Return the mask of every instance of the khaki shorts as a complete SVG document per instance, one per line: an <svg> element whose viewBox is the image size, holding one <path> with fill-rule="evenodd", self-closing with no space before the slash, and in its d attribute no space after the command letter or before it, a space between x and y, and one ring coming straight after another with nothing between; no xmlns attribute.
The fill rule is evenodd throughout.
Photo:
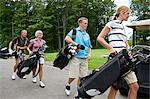
<svg viewBox="0 0 150 99"><path fill-rule="evenodd" d="M69 78L75 78L87 76L88 72L88 59L81 59L74 57L70 60L69 65Z"/></svg>
<svg viewBox="0 0 150 99"><path fill-rule="evenodd" d="M137 82L137 78L135 74L136 73L132 71L128 74L126 74L128 75L123 78L126 80L127 84L129 84Z"/></svg>

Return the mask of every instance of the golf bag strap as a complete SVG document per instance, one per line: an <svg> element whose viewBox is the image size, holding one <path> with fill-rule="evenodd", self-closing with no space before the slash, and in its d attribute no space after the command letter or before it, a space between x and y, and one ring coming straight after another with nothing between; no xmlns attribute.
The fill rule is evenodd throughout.
<svg viewBox="0 0 150 99"><path fill-rule="evenodd" d="M73 28L72 37L73 42L74 41L76 37L76 28Z"/></svg>
<svg viewBox="0 0 150 99"><path fill-rule="evenodd" d="M32 77L35 77L39 74L40 70L40 59L38 60L39 62L37 65L39 66L38 72Z"/></svg>
<svg viewBox="0 0 150 99"><path fill-rule="evenodd" d="M72 40L74 41L76 37L76 28L71 29L73 30L72 35ZM64 48L63 47L60 51L60 52L64 52ZM61 54L65 55L62 53L61 53Z"/></svg>

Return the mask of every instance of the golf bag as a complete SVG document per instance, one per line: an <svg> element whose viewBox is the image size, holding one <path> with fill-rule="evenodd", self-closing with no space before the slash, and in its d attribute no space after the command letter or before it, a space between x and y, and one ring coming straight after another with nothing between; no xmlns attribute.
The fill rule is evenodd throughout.
<svg viewBox="0 0 150 99"><path fill-rule="evenodd" d="M76 52L80 49L83 50L86 48L84 46L79 44L77 45L67 44L69 45L67 45L62 49L60 50L55 59L53 63L53 66L58 68L62 69L66 66L68 65L70 59L76 54L78 53Z"/></svg>
<svg viewBox="0 0 150 99"><path fill-rule="evenodd" d="M132 57L132 58L128 55L128 51L124 49L117 54L117 55L107 62L101 67L97 70L95 70L89 75L80 79L80 86L78 88L78 96L85 99L91 98L97 95L99 95L105 92L110 86L121 78L125 76L130 72L135 69L138 64L143 60L147 58L142 59L140 56L142 55L143 57L143 52L142 54L139 50L140 55L138 55L135 53Z"/></svg>
<svg viewBox="0 0 150 99"><path fill-rule="evenodd" d="M40 57L44 57L41 55L43 55L45 50L47 47L47 45L43 44L45 45L43 45L39 48L37 52L32 53L27 60L24 60L20 62L18 66L18 70L17 73L18 77L22 78L26 75L28 75L35 67L36 69L38 65L39 64L37 64L40 58ZM37 68L39 68L35 76L37 76L38 72L39 74L40 68L39 67Z"/></svg>
<svg viewBox="0 0 150 99"><path fill-rule="evenodd" d="M7 47L3 47L5 48L0 49L0 58L5 59L7 59L12 56L15 56L16 52L15 51L11 54L10 55L9 51Z"/></svg>

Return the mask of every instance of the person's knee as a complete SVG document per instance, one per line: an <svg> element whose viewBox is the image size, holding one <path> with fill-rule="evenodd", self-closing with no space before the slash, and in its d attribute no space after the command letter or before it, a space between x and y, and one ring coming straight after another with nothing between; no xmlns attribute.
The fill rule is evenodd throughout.
<svg viewBox="0 0 150 99"><path fill-rule="evenodd" d="M26 60L26 55L24 55L26 54L22 55L23 60Z"/></svg>
<svg viewBox="0 0 150 99"><path fill-rule="evenodd" d="M26 57L26 53L25 55L23 52L22 57Z"/></svg>
<svg viewBox="0 0 150 99"><path fill-rule="evenodd" d="M18 58L14 60L16 61L14 62L19 63L20 61L20 59Z"/></svg>
<svg viewBox="0 0 150 99"><path fill-rule="evenodd" d="M129 84L129 86L130 90L134 91L138 91L139 87L138 83L131 83L133 84Z"/></svg>

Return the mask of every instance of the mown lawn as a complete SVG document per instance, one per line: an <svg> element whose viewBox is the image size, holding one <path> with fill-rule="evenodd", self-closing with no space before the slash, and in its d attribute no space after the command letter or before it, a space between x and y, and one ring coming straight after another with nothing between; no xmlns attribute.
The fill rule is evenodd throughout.
<svg viewBox="0 0 150 99"><path fill-rule="evenodd" d="M91 55L92 53L91 58L89 61L89 69L91 70L97 68L98 68L104 64L107 60L108 59L103 57L108 56L108 50L104 49L92 49L92 51ZM56 57L57 53L46 53L45 55L45 59L48 61L54 61L55 57Z"/></svg>

